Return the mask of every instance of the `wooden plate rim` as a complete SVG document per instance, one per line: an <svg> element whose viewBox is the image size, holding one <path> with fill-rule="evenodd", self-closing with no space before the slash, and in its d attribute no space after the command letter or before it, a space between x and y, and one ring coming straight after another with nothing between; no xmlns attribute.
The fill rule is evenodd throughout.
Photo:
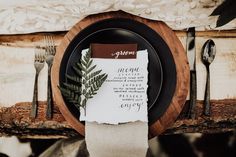
<svg viewBox="0 0 236 157"><path fill-rule="evenodd" d="M144 23L150 27L160 35L165 41L169 47L173 56L175 62L177 75L176 86L175 92L171 102L169 106L163 116L149 127L149 138L154 137L162 133L175 122L182 109L187 97L189 86L189 67L186 54L184 49L181 43L178 38L172 30L164 23L159 21L155 21L146 19L133 15L120 11L116 11L114 12L110 12L93 15L91 15L85 18L72 27L72 28L64 37L60 44L57 48L57 52L54 58L52 69L52 88L53 92L54 100L58 106L62 114L69 124L77 131L82 135L85 135L85 129L84 125L73 116L65 104L60 91L58 88L59 82L59 74L60 64L65 51L67 47L77 34L82 30L88 26L98 21L113 18L128 18L139 22Z"/></svg>

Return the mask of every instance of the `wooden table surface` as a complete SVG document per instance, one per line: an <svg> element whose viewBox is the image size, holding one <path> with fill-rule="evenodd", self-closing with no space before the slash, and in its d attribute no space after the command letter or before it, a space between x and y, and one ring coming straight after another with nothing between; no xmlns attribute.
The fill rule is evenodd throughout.
<svg viewBox="0 0 236 157"><path fill-rule="evenodd" d="M184 133L188 132L200 132L204 133L223 132L234 130L236 126L236 59L234 60L236 56L236 30L232 31L220 31L198 32L196 33L197 73L198 99L196 109L196 119L186 119L184 115L187 107L188 107L188 101L186 102L185 107L175 124L167 130L164 134ZM69 137L79 134L71 128L60 113L58 107L54 104L54 114L52 120L46 120L45 116L46 106L46 102L40 102L39 107L39 112L38 117L34 120L29 118L29 114L31 106L31 103L20 103L14 104L10 107L0 107L0 135L16 135L21 137L34 138L56 138ZM211 99L212 113L210 117L203 116L203 99L205 84L205 74L204 67L200 60L200 54L203 43L211 37L216 42L218 58L211 68L214 80L211 80L211 93L212 101ZM57 45L59 44L66 32L56 32L54 33L40 33L24 35L5 35L0 36L0 45L3 45L11 47L34 47L41 44L44 35L53 35ZM176 31L177 35L185 48L186 32Z"/></svg>

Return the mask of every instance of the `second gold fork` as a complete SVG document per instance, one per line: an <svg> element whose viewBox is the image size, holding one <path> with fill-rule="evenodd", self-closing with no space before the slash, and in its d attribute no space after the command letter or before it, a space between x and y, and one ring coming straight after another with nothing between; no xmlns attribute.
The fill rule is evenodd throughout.
<svg viewBox="0 0 236 157"><path fill-rule="evenodd" d="M54 56L56 52L56 47L52 36L45 36L44 39L45 45L46 61L46 62L48 66L48 79L47 96L47 105L46 118L48 119L52 119L53 105L52 89L51 86L51 69L53 61Z"/></svg>

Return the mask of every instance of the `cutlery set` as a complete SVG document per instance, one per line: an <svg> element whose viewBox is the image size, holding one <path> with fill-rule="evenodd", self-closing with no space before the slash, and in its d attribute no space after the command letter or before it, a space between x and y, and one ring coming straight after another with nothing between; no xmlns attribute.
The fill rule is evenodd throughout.
<svg viewBox="0 0 236 157"><path fill-rule="evenodd" d="M56 48L55 43L52 36L44 36L44 43L45 45L43 53L41 49L36 47L35 58L34 64L36 72L35 78L34 91L30 116L35 119L37 115L38 99L38 77L41 70L43 69L45 62L48 66L48 74L47 97L47 105L46 118L51 120L52 116L52 112L53 104L51 84L51 69L54 56L56 52ZM196 58L195 39L195 29L196 28L192 27L188 29L187 36L187 46L186 44L187 52L187 56L189 61L190 71L190 98L189 107L187 115L187 118L195 119L195 109L197 97L197 86L196 69L195 56ZM210 117L210 65L213 61L215 57L216 53L216 48L215 44L213 40L209 39L204 44L201 51L201 59L206 68L207 75L206 79L206 83L204 101L204 110L203 114Z"/></svg>
<svg viewBox="0 0 236 157"><path fill-rule="evenodd" d="M188 29L187 36L187 46L186 44L187 50L187 56L189 61L190 71L190 100L189 107L187 115L187 118L194 119L195 119L195 109L197 97L197 88L196 69L195 65L196 67L195 59L196 55L195 44L195 28L193 27ZM209 39L204 44L201 51L201 59L203 64L205 65L207 74L206 81L205 91L204 102L204 110L203 114L206 116L210 116L210 65L213 61L215 57L216 53L216 48L215 44L213 40Z"/></svg>
<svg viewBox="0 0 236 157"><path fill-rule="evenodd" d="M31 110L30 116L31 118L35 118L37 117L38 99L38 77L40 72L43 68L45 64L45 61L48 66L48 76L47 95L47 105L46 118L48 119L52 119L52 115L53 101L52 97L51 80L51 69L53 61L54 56L56 52L56 48L55 43L52 36L45 36L44 39L44 49L37 47L35 49L35 56L34 65L36 72L34 86L34 91Z"/></svg>

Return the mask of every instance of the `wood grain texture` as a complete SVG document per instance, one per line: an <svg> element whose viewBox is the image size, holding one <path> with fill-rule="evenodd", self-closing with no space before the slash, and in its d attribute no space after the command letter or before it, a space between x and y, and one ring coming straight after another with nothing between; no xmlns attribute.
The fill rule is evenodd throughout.
<svg viewBox="0 0 236 157"><path fill-rule="evenodd" d="M14 135L23 138L39 138L43 139L50 138L63 138L75 136L81 136L78 132L73 129L64 118L60 112L57 106L54 107L53 114L54 116L52 120L46 120L45 116L46 110L46 102L40 102L39 109L39 115L37 119L33 120L29 118L30 108L30 103L19 103L9 108L0 107L0 136L12 136ZM202 114L203 108L203 102L198 100L196 107L196 119L185 119L185 113L188 106L188 101L186 102L183 110L174 124L170 127L164 132L161 134L168 134L191 133L196 133L194 132L203 133L215 133L226 132L235 130L236 126L236 99L225 99L223 100L212 100L212 113L211 117L207 117Z"/></svg>
<svg viewBox="0 0 236 157"><path fill-rule="evenodd" d="M149 128L149 137L153 137L163 132L172 125L178 116L182 109L188 93L189 77L189 68L187 60L185 51L181 43L175 34L167 25L162 22L155 21L149 20L118 11L119 12L112 12L93 15L87 17L75 25L65 36L61 43L57 49L57 53L55 57L53 66L52 71L53 71L52 76L52 87L56 103L58 106L61 112L70 125L81 134L84 135L85 131L84 130L84 125L72 115L66 106L64 102L61 94L58 88L59 80L59 75L60 63L62 59L64 53L71 40L82 30L92 24L98 21L106 19L115 18L127 18L146 24L159 34L165 41L169 47L171 51L176 65L177 77L176 87L174 95L172 100L168 108L163 116L153 124Z"/></svg>

